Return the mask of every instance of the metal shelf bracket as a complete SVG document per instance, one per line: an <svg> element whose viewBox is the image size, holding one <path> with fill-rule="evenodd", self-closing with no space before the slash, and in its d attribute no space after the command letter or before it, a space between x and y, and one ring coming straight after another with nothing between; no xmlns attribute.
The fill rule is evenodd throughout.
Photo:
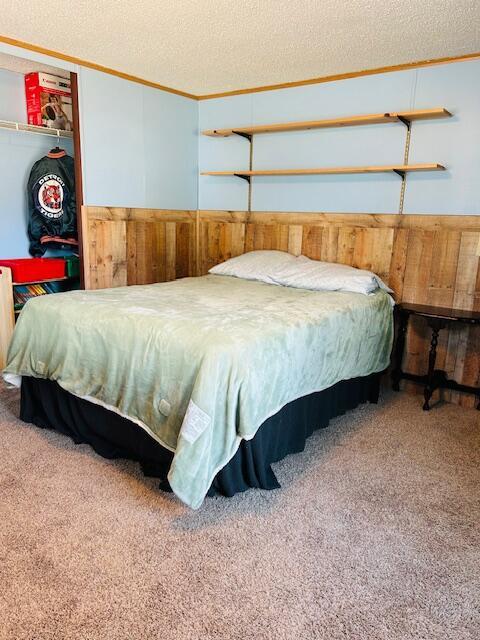
<svg viewBox="0 0 480 640"><path fill-rule="evenodd" d="M251 176L249 175L242 174L238 173L234 173L235 176L245 180L250 184L251 180Z"/></svg>

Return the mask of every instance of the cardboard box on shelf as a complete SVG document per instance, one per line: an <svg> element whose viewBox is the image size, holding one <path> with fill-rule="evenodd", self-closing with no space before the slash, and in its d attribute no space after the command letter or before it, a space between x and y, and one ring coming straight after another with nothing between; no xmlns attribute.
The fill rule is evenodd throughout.
<svg viewBox="0 0 480 640"><path fill-rule="evenodd" d="M42 72L33 72L25 76L25 84L28 124L47 127L62 130L72 130L72 104L70 79Z"/></svg>

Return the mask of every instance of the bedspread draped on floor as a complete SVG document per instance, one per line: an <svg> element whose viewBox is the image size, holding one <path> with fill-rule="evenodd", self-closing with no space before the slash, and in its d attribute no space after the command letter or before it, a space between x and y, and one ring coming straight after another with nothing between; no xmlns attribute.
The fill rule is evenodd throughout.
<svg viewBox="0 0 480 640"><path fill-rule="evenodd" d="M364 402L376 402L378 398L380 373L340 382L326 390L297 399L264 422L253 439L249 441L243 441L234 457L216 476L209 491L209 496L218 493L228 497L251 488L273 489L280 487L270 465L291 453L303 451L306 440L316 429L325 428L331 418L340 415ZM97 453L107 458L125 458L139 461L145 475L161 478L160 488L168 490L167 474L174 454L164 448L137 425L111 411L70 394L53 381L24 377L22 381L21 406L21 419L43 428L51 428L68 435L77 443L89 443Z"/></svg>

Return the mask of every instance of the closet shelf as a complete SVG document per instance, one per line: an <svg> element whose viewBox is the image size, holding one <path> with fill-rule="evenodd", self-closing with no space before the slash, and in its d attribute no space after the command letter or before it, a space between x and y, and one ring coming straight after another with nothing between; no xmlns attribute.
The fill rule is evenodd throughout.
<svg viewBox="0 0 480 640"><path fill-rule="evenodd" d="M201 134L212 137L228 137L235 134L250 136L256 134L294 131L329 128L355 126L399 122L409 123L416 120L437 119L451 117L452 115L449 111L444 108L429 109L360 115L340 118L310 121L295 122L248 126L219 129L204 130Z"/></svg>
<svg viewBox="0 0 480 640"><path fill-rule="evenodd" d="M58 282L70 279L68 276L62 276L64 277L60 277L51 279L36 280L24 282L12 282L12 286L24 286L28 285L37 284L51 283Z"/></svg>
<svg viewBox="0 0 480 640"><path fill-rule="evenodd" d="M250 170L226 171L214 171L202 172L201 175L220 176L234 176L248 178L255 176L284 176L307 175L325 175L348 174L379 173L387 173L394 172L401 175L407 172L438 171L445 170L445 166L437 163L422 163L424 164L401 165L367 166L341 167L333 167L301 169Z"/></svg>
<svg viewBox="0 0 480 640"><path fill-rule="evenodd" d="M22 123L0 120L0 129L6 129L14 131L31 133L40 135L44 135L62 138L73 138L73 131L68 131L48 128L46 127L26 124Z"/></svg>

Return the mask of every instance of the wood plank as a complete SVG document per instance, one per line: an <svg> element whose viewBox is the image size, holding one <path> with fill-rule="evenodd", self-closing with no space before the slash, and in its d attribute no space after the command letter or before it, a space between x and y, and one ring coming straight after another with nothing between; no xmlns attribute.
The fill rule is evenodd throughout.
<svg viewBox="0 0 480 640"><path fill-rule="evenodd" d="M191 248L194 244L192 230L192 225L185 223L178 223L176 226L176 240L175 263L175 277L180 278L187 277L194 274L193 255Z"/></svg>
<svg viewBox="0 0 480 640"><path fill-rule="evenodd" d="M450 117L452 114L444 108L429 109L382 113L357 115L337 118L307 121L281 123L258 125L250 125L238 127L206 130L202 131L202 135L214 137L227 137L239 133L250 134L248 135L318 129L357 126L377 124L396 123L400 122L402 118L409 121L417 120L436 119Z"/></svg>
<svg viewBox="0 0 480 640"><path fill-rule="evenodd" d="M388 281L390 269L390 265L392 258L394 229L362 229L355 230L355 240L352 265L358 268L365 269L373 272L380 276L383 280Z"/></svg>
<svg viewBox="0 0 480 640"><path fill-rule="evenodd" d="M403 291L409 236L410 231L408 229L396 228L394 232L392 256L389 273L388 284L394 292L397 300L401 301L403 296Z"/></svg>
<svg viewBox="0 0 480 640"><path fill-rule="evenodd" d="M89 219L110 220L152 221L175 222L195 222L197 215L197 211L183 210L159 209L137 208L87 206L82 208Z"/></svg>
<svg viewBox="0 0 480 640"><path fill-rule="evenodd" d="M165 222L165 273L166 281L174 280L176 276L176 224L173 222Z"/></svg>
<svg viewBox="0 0 480 640"><path fill-rule="evenodd" d="M303 228L301 225L290 225L288 233L288 252L296 255L300 255L302 250Z"/></svg>
<svg viewBox="0 0 480 640"><path fill-rule="evenodd" d="M322 261L331 262L337 262L338 240L340 226L327 226L323 227L322 239L321 258Z"/></svg>
<svg viewBox="0 0 480 640"><path fill-rule="evenodd" d="M14 328L14 306L12 284L12 277L11 270L6 267L0 267L0 372L5 367L7 359L7 355Z"/></svg>
<svg viewBox="0 0 480 640"><path fill-rule="evenodd" d="M127 281L128 285L132 285L136 284L137 264L137 227L135 223L127 221L126 226L127 231L126 235L127 253Z"/></svg>
<svg viewBox="0 0 480 640"><path fill-rule="evenodd" d="M310 258L316 260L322 260L322 254L323 234L324 228L319 226L310 226L305 225L303 229L302 246L301 253Z"/></svg>
<svg viewBox="0 0 480 640"><path fill-rule="evenodd" d="M387 227L430 230L451 229L457 231L480 231L480 212L476 215L390 214L349 213L303 212L272 212L258 211L254 212L217 210L199 210L199 221L211 221L231 223L276 224L319 224L325 226L352 226L369 228L373 227L378 228Z"/></svg>
<svg viewBox="0 0 480 640"><path fill-rule="evenodd" d="M479 266L478 243L480 239L480 233L468 232L462 232L460 241L454 289L453 307L464 309L474 309L475 301L476 277ZM463 326L449 331L445 369L451 378L465 382L470 378L469 384L477 385L474 374L472 383L470 372L476 365L475 360L477 356L475 339L479 328L470 328ZM465 405L466 398L462 394L452 391L450 395L451 401L464 406L474 406L474 399L469 397L469 402Z"/></svg>
<svg viewBox="0 0 480 640"><path fill-rule="evenodd" d="M229 225L232 230L232 257L237 257L235 256L242 255L245 251L245 225L241 223L233 223Z"/></svg>
<svg viewBox="0 0 480 640"><path fill-rule="evenodd" d="M91 289L91 267L90 244L90 227L89 208L85 206L82 206L80 219L81 231L80 237L82 238L82 259L80 264L83 274L83 285L85 289Z"/></svg>
<svg viewBox="0 0 480 640"><path fill-rule="evenodd" d="M164 222L156 222L154 226L154 257L155 265L153 273L154 282L163 282L167 280L166 271L166 227Z"/></svg>
<svg viewBox="0 0 480 640"><path fill-rule="evenodd" d="M126 286L127 284L127 253L126 230L126 221L119 221L114 224L112 236L111 248L112 262L112 276L111 287Z"/></svg>
<svg viewBox="0 0 480 640"><path fill-rule="evenodd" d="M352 266L354 254L356 237L356 229L352 227L343 227L339 228L338 235L336 262Z"/></svg>
<svg viewBox="0 0 480 640"><path fill-rule="evenodd" d="M440 171L445 170L445 166L438 163L419 163L421 164L404 165L362 166L338 167L308 168L302 169L282 169L260 170L215 171L201 172L200 175L221 176L286 176L309 175L330 175L353 174L387 173L396 172L411 172Z"/></svg>

